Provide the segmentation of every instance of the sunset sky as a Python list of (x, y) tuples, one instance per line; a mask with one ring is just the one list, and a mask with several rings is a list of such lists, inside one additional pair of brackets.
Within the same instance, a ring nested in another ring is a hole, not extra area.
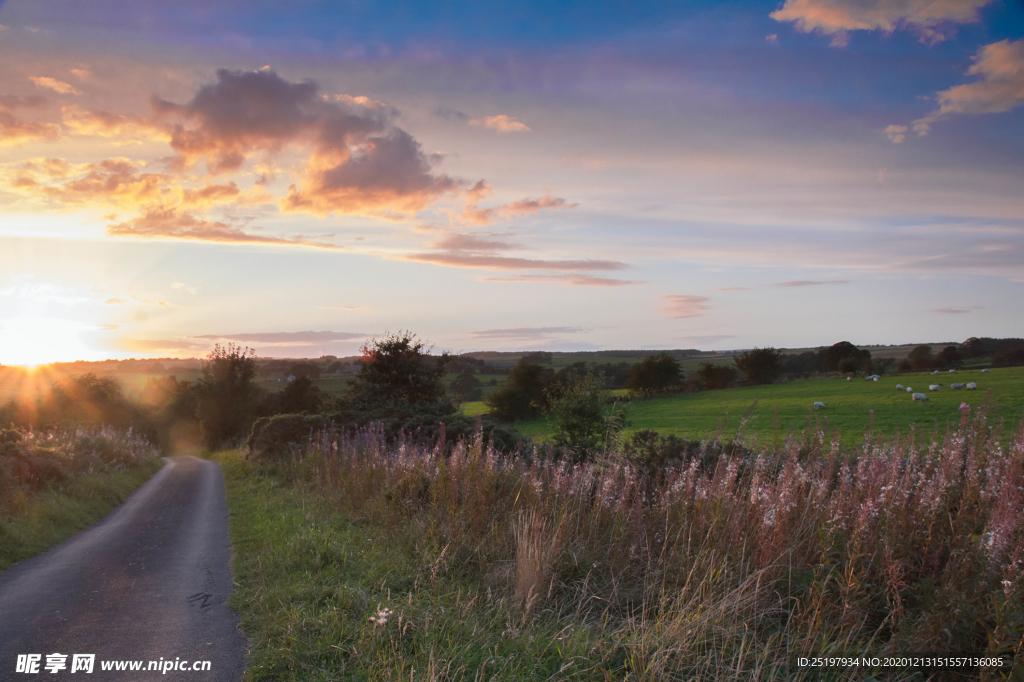
[(1024, 3), (1012, 0), (787, 0), (783, 2), (312, 2), (7, 0), (0, 7), (0, 362), (204, 355), (215, 342), (237, 341), (264, 356), (351, 355), (368, 336), (406, 328), (448, 350), (799, 347), (848, 340), (858, 344), (962, 340), (969, 336), (1023, 336), (1024, 327)]

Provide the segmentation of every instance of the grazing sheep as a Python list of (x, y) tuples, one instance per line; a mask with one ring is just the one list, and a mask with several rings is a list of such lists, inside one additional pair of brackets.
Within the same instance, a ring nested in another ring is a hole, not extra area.
[(847, 380), (848, 382), (853, 380), (852, 379), (851, 377), (847, 377)]
[(949, 387), (953, 390), (957, 390), (962, 389), (966, 386), (965, 385), (964, 383), (952, 383)]
[(905, 390), (905, 387), (901, 384), (897, 384), (895, 388), (897, 389), (895, 390), (901, 391)]
[(935, 375), (939, 373), (939, 370), (934, 370), (931, 374)]
[(925, 394), (921, 393), (914, 393), (912, 396), (912, 400), (917, 401), (929, 401), (929, 398)]
[(814, 401), (813, 407), (815, 410), (824, 409), (827, 407), (824, 403), (816, 401), (815, 403)]
[(966, 384), (966, 389), (969, 390), (975, 390), (977, 387), (975, 382), (970, 382)]
[(909, 386), (907, 386), (905, 390), (907, 391), (905, 392), (913, 393), (913, 388)]
[(955, 373), (956, 371), (956, 369), (951, 369), (950, 368), (949, 373)]
[(941, 386), (941, 384), (936, 384), (932, 385), (929, 385), (929, 390), (932, 391), (936, 391), (940, 390)]
[(865, 378), (866, 381), (877, 381), (880, 377), (880, 375), (874, 374), (866, 377)]
[(989, 371), (989, 369), (987, 368), (981, 370), (982, 373), (988, 373)]

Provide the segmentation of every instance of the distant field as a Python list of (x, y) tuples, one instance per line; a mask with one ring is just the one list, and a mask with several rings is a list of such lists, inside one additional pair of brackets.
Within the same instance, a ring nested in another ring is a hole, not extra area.
[[(874, 409), (874, 428), (887, 434), (908, 432), (911, 426), (930, 431), (958, 421), (960, 403), (965, 402), (975, 409), (981, 404), (990, 389), (993, 402), (989, 423), (997, 428), (1002, 419), (1011, 429), (1016, 427), (1024, 412), (1024, 368), (1005, 368), (983, 373), (979, 370), (961, 371), (955, 374), (915, 373), (883, 377), (877, 382), (867, 382), (860, 378), (799, 380), (780, 384), (704, 392), (626, 403), (630, 425), (627, 432), (646, 429), (693, 438), (714, 436), (720, 428), (725, 436), (734, 434), (743, 415), (757, 398), (758, 403), (744, 429), (745, 436), (772, 437), (774, 410), (778, 411), (778, 432), (783, 435), (802, 430), (815, 417), (840, 432), (843, 444), (850, 445), (862, 441)], [(553, 433), (554, 423), (549, 417), (516, 424), (516, 428), (536, 441), (542, 441)], [(895, 389), (897, 382), (929, 395), (929, 402), (912, 402), (910, 394)], [(949, 383), (977, 382), (978, 391), (949, 390)], [(484, 403), (466, 403), (463, 411), (471, 415), (487, 412)], [(930, 392), (926, 389), (931, 382), (944, 384), (939, 392)], [(814, 412), (810, 409), (815, 401), (826, 403), (826, 409)]]

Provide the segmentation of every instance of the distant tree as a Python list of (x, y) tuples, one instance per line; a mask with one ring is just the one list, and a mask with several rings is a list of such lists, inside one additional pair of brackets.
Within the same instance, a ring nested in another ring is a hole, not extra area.
[(527, 363), (545, 365), (551, 364), (554, 355), (550, 352), (544, 351), (535, 351), (526, 354), (520, 358), (521, 360), (525, 360)]
[(481, 382), (475, 376), (472, 369), (467, 367), (453, 381), (449, 387), (451, 392), (464, 402), (480, 400), (482, 396)]
[(494, 417), (503, 421), (512, 421), (533, 418), (544, 412), (548, 406), (546, 391), (554, 379), (554, 372), (523, 358), (511, 370), (505, 385), (490, 394), (485, 401)]
[(411, 404), (439, 402), (447, 398), (443, 381), (448, 355), (434, 356), (429, 353), (430, 349), (411, 332), (405, 331), (394, 334), (386, 334), (382, 339), (375, 339), (365, 344), (361, 349), (363, 363), (352, 385), (351, 392), (352, 398), (359, 404), (366, 406), (393, 404), (403, 402)]
[(786, 373), (796, 375), (798, 374), (807, 375), (818, 371), (821, 363), (821, 359), (820, 354), (813, 351), (806, 351), (799, 354), (784, 355), (783, 360), (783, 368)]
[(934, 362), (934, 366), (938, 368), (956, 368), (962, 366), (963, 362), (957, 346), (949, 345), (942, 349), (935, 358)]
[(254, 380), (256, 373), (256, 356), (253, 350), (230, 343), (226, 346), (217, 345), (202, 364), (202, 375), (196, 385), (196, 416), (202, 429), (204, 439), (209, 447), (216, 447), (244, 435), (256, 417), (256, 409), (260, 396), (260, 391)]
[(822, 371), (829, 372), (839, 371), (844, 373), (870, 370), (871, 355), (869, 351), (859, 349), (851, 343), (846, 341), (841, 341), (825, 349), (821, 353), (819, 366)]
[(921, 345), (916, 347), (909, 353), (907, 358), (913, 369), (919, 371), (932, 368), (935, 362), (930, 346), (926, 345)]
[(334, 373), (340, 371), (344, 367), (344, 363), (338, 360), (334, 360), (328, 364), (325, 370), (328, 373)]
[(976, 337), (970, 337), (959, 345), (959, 352), (962, 357), (969, 358), (981, 357), (989, 354), (989, 348), (985, 341)]
[(772, 347), (765, 347), (748, 350), (733, 358), (735, 365), (743, 374), (748, 382), (755, 385), (768, 384), (777, 380), (782, 373), (782, 352)]
[(648, 357), (633, 366), (623, 386), (633, 392), (648, 396), (671, 389), (676, 388), (682, 383), (683, 375), (678, 362), (671, 356), (665, 353), (659, 353)]
[(314, 414), (320, 411), (324, 404), (327, 397), (326, 393), (313, 384), (312, 378), (303, 376), (287, 384), (283, 391), (268, 397), (269, 409), (263, 411), (272, 414), (294, 414), (303, 413)]
[(292, 365), (289, 370), (289, 374), (297, 379), (302, 378), (308, 378), (314, 380), (319, 379), (321, 372), (320, 366), (312, 362), (300, 362)]
[(1019, 348), (1015, 350), (1009, 350), (999, 353), (993, 357), (992, 364), (998, 367), (1007, 367), (1024, 365), (1024, 349)]
[(897, 370), (901, 372), (908, 372), (913, 371), (914, 367), (912, 362), (907, 358), (903, 358), (898, 362), (897, 366)]
[(738, 377), (738, 373), (735, 367), (723, 365), (717, 365), (705, 362), (701, 364), (700, 368), (696, 373), (704, 388), (711, 390), (723, 389), (728, 388), (735, 384)]
[(589, 373), (582, 375), (572, 373), (566, 379), (550, 397), (552, 413), (557, 421), (553, 441), (556, 445), (567, 448), (569, 455), (577, 462), (584, 461), (610, 443), (625, 426), (621, 411), (612, 406), (611, 411), (606, 408), (607, 401), (603, 395), (601, 378)]

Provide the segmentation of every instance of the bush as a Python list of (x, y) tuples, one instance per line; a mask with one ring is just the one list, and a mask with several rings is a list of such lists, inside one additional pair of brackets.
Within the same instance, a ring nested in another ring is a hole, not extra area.
[(294, 446), (303, 448), (314, 433), (325, 428), (331, 424), (330, 418), (321, 414), (281, 414), (268, 417), (261, 417), (255, 421), (246, 443), (249, 458), (266, 461), (275, 461), (289, 456)]
[(586, 461), (594, 453), (610, 445), (625, 425), (621, 411), (614, 405), (609, 409), (605, 408), (608, 402), (602, 394), (602, 381), (592, 374), (580, 375), (572, 374), (557, 390), (557, 396), (551, 398), (551, 411), (556, 419), (556, 428), (552, 440), (556, 445), (567, 449), (569, 455), (576, 461)]
[(757, 385), (773, 383), (782, 373), (782, 352), (772, 347), (754, 348), (734, 357), (734, 362), (737, 368), (742, 372), (749, 383)]
[(474, 375), (472, 369), (466, 368), (460, 373), (452, 383), (450, 387), (451, 392), (462, 401), (473, 401), (480, 400), (482, 396), (481, 382)]

